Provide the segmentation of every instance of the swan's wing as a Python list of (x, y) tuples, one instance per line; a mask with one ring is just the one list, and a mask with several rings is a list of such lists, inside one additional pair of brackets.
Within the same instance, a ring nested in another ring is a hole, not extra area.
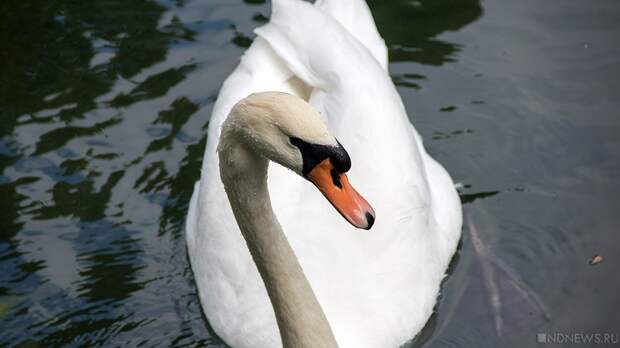
[[(210, 139), (215, 135), (219, 138), (219, 130), (221, 124), (234, 104), (239, 100), (252, 93), (263, 91), (276, 90), (284, 91), (304, 97), (295, 83), (289, 83), (294, 74), (283, 60), (275, 53), (270, 45), (261, 38), (257, 38), (243, 56), (239, 65), (224, 83), (213, 111), (210, 123), (216, 125), (209, 128), (218, 130), (216, 134), (208, 134)], [(387, 49), (384, 41), (379, 34), (368, 6), (364, 0), (318, 0), (315, 4), (316, 8), (327, 14), (337, 22), (352, 36), (358, 39), (360, 43), (367, 48), (380, 65), (387, 71), (388, 58)], [(300, 2), (299, 0), (273, 0), (273, 8), (290, 6)], [(329, 37), (319, 30), (319, 32), (306, 32), (311, 36), (322, 37), (329, 41)], [(293, 20), (302, 19), (303, 15), (292, 16)]]
[(365, 46), (366, 46), (384, 69), (387, 70), (388, 60), (388, 55), (386, 46), (384, 41), (378, 32), (372, 15), (368, 6), (364, 0), (317, 0), (314, 5), (335, 19)]
[[(342, 5), (338, 5), (333, 2), (322, 1), (317, 5), (323, 5), (325, 12), (307, 3), (297, 0), (274, 0), (272, 6), (272, 15), (269, 23), (255, 30), (259, 36), (266, 39), (277, 54), (296, 75), (313, 87), (324, 87), (327, 78), (335, 78), (336, 71), (329, 75), (330, 69), (337, 68), (344, 68), (343, 62), (350, 58), (355, 62), (363, 58), (374, 58), (369, 48), (364, 45), (361, 40), (371, 35), (361, 35), (357, 36), (348, 31), (346, 25), (353, 26), (352, 20), (343, 20), (342, 24), (331, 15), (338, 15), (346, 17), (341, 9)], [(374, 59), (373, 64), (377, 64), (380, 60)]]

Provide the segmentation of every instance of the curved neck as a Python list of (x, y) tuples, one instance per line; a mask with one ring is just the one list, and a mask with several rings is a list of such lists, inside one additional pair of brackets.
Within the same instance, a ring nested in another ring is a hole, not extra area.
[(240, 229), (264, 283), (274, 310), (284, 348), (305, 348), (314, 347), (329, 348), (338, 347), (328, 322), (293, 251), (284, 234), (281, 227), (274, 214), (271, 206), (267, 183), (268, 160), (254, 152), (232, 135), (224, 130), (220, 139), (219, 154), (220, 172), (231, 206)]

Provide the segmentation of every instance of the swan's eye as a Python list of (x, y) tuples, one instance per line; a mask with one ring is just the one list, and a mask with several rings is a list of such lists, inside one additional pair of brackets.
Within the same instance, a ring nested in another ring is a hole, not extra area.
[[(302, 156), (303, 164), (302, 172), (305, 177), (314, 167), (325, 159), (329, 158), (338, 172), (343, 173), (349, 170), (351, 165), (351, 162), (348, 154), (339, 142), (337, 142), (338, 146), (325, 145), (309, 143), (298, 138), (290, 136), (289, 141), (300, 150)], [(333, 184), (337, 186), (336, 181)]]

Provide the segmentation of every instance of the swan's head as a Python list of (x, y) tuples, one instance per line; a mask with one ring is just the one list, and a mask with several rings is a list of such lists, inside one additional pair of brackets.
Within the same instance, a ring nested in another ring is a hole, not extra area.
[(257, 154), (263, 156), (292, 170), (314, 184), (345, 219), (358, 228), (371, 229), (375, 219), (375, 212), (365, 199), (351, 186), (345, 173), (351, 168), (351, 159), (341, 144), (332, 136), (316, 110), (302, 99), (286, 93), (276, 92), (264, 92), (253, 94), (239, 101), (233, 108), (224, 126), (230, 132), (235, 134)]

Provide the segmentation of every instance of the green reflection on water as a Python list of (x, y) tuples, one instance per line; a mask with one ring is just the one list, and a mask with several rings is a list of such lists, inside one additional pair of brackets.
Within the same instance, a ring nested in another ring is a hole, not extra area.
[[(6, 21), (3, 26), (6, 38), (3, 42), (2, 59), (5, 64), (0, 64), (0, 70), (3, 81), (0, 96), (0, 105), (12, 120), (21, 115), (74, 103), (76, 105), (55, 115), (65, 121), (81, 117), (84, 113), (97, 107), (93, 99), (109, 90), (118, 75), (128, 78), (164, 58), (171, 39), (176, 36), (158, 30), (157, 23), (165, 8), (154, 2), (140, 1), (91, 1), (87, 2), (59, 1), (48, 3), (36, 1), (9, 1), (10, 5), (5, 5)], [(89, 65), (95, 53), (95, 45), (116, 52), (109, 62), (93, 67)], [(0, 134), (9, 134), (13, 128), (3, 123)], [(53, 99), (48, 96), (57, 94)]]
[[(119, 109), (166, 95), (195, 68), (186, 64), (148, 76), (127, 93), (113, 93), (111, 98), (99, 98), (113, 91), (119, 79), (130, 80), (145, 69), (165, 60), (171, 45), (180, 40), (191, 41), (194, 33), (176, 18), (162, 26), (160, 22), (168, 7), (151, 1), (97, 1), (91, 2), (57, 1), (50, 3), (35, 1), (8, 1), (1, 4), (3, 48), (0, 52), (0, 168), (0, 217), (0, 261), (3, 271), (0, 277), (0, 297), (17, 299), (12, 304), (2, 303), (0, 345), (62, 347), (74, 345), (96, 346), (123, 332), (128, 332), (148, 322), (146, 318), (135, 318), (132, 302), (150, 301), (147, 296), (135, 297), (151, 280), (140, 273), (145, 269), (145, 250), (136, 225), (123, 217), (123, 202), (111, 198), (120, 193), (119, 185), (128, 180), (128, 170), (147, 170), (150, 161), (143, 158), (148, 154), (168, 150), (188, 118), (198, 110), (198, 105), (181, 95), (151, 123), (170, 127), (169, 136), (153, 140), (137, 159), (132, 161), (124, 156), (124, 149), (105, 140), (130, 116)], [(198, 176), (197, 160), (185, 159), (179, 172), (163, 178), (163, 191), (184, 201), (189, 199), (190, 185)], [(179, 236), (185, 208), (182, 203), (178, 209), (167, 208), (161, 221), (175, 224), (175, 233)], [(66, 255), (54, 256), (56, 245), (66, 245), (72, 251)], [(38, 136), (30, 137), (24, 131), (36, 130), (37, 124), (45, 128)], [(189, 149), (204, 148), (204, 139), (189, 145)], [(76, 139), (82, 139), (90, 148), (75, 147)], [(208, 333), (192, 339), (199, 347)], [(39, 244), (51, 237), (52, 245)], [(187, 336), (187, 325), (179, 329)], [(195, 150), (187, 153), (199, 159)], [(62, 276), (68, 276), (67, 283), (62, 282)]]
[(413, 1), (405, 0), (388, 2), (376, 0), (368, 2), (381, 33), (388, 45), (390, 62), (411, 61), (431, 65), (442, 65), (456, 60), (455, 54), (459, 49), (458, 45), (438, 39), (437, 36), (444, 32), (458, 30), (478, 19), (482, 15), (483, 10), (479, 0), (427, 0)]

